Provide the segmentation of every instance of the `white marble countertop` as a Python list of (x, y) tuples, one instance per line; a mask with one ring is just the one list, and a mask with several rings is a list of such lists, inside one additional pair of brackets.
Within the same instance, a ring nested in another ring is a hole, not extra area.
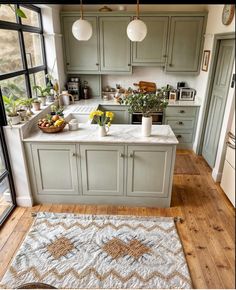
[(77, 143), (101, 143), (124, 144), (134, 144), (157, 145), (176, 145), (179, 143), (169, 125), (152, 125), (152, 132), (151, 136), (147, 137), (141, 137), (141, 125), (111, 125), (107, 136), (103, 137), (98, 137), (98, 125), (96, 124), (92, 125), (88, 124), (79, 124), (79, 129), (75, 131), (68, 131), (68, 124), (62, 132), (58, 133), (50, 134), (43, 132), (39, 129), (35, 131), (28, 137), (23, 140), (25, 142), (50, 142), (48, 143), (57, 142), (66, 143), (70, 142)]

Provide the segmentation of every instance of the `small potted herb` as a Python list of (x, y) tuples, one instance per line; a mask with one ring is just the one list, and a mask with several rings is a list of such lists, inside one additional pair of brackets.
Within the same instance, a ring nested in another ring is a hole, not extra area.
[(32, 87), (34, 88), (33, 89), (37, 92), (35, 93), (40, 92), (37, 95), (39, 100), (41, 101), (42, 106), (45, 106), (46, 104), (46, 99), (50, 94), (51, 87), (48, 84), (46, 87), (42, 87), (37, 85)]
[(41, 108), (41, 101), (39, 99), (35, 98), (32, 100), (33, 109), (36, 111), (39, 111)]

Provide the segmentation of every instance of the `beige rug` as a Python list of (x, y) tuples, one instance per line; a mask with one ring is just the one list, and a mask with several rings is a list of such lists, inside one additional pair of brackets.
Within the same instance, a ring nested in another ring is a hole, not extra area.
[(123, 216), (105, 216), (44, 213), (40, 212), (37, 216), (34, 223), (0, 284), (1, 288), (16, 288), (23, 284), (38, 282), (48, 284), (57, 288), (191, 288), (191, 280), (180, 240), (175, 225), (174, 219), (170, 218)]

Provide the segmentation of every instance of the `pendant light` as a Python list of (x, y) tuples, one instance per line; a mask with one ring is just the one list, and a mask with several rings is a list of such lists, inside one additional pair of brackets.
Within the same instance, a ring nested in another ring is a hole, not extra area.
[(146, 25), (143, 21), (139, 19), (139, 0), (137, 0), (137, 7), (136, 18), (129, 23), (127, 27), (127, 34), (129, 39), (134, 42), (140, 42), (145, 38), (147, 33), (147, 29)]
[(92, 25), (88, 21), (83, 19), (83, 11), (82, 0), (80, 0), (80, 9), (81, 15), (80, 19), (74, 22), (72, 26), (72, 33), (75, 38), (80, 41), (86, 41), (90, 39), (92, 35)]

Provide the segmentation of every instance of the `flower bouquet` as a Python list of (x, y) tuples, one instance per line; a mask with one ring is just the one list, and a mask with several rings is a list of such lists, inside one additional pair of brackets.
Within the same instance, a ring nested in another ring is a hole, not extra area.
[(108, 134), (109, 128), (114, 117), (114, 113), (109, 111), (105, 112), (98, 110), (95, 111), (91, 112), (89, 118), (93, 120), (93, 122), (97, 123), (99, 126), (99, 135), (102, 137)]

